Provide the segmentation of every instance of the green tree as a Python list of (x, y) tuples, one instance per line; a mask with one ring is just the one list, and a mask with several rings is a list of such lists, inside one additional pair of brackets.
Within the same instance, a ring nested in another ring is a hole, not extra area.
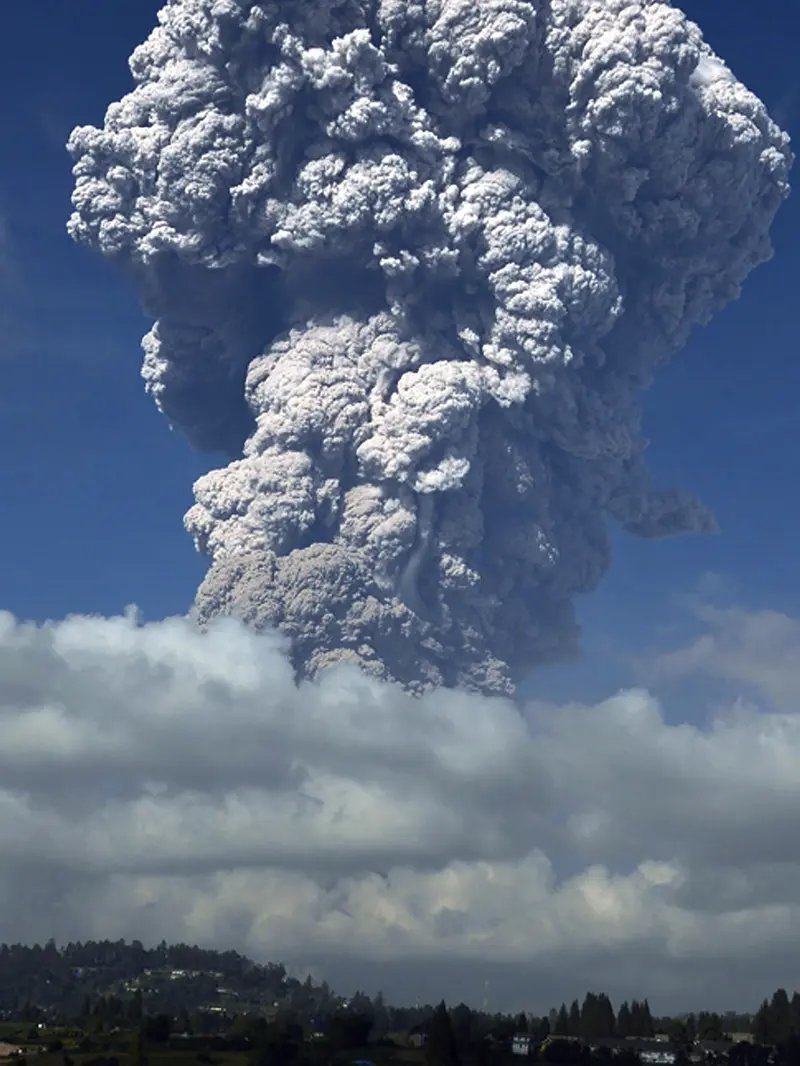
[(141, 989), (137, 988), (128, 1004), (127, 1013), (127, 1017), (130, 1022), (138, 1023), (142, 1021), (143, 1017), (143, 1002)]
[(101, 995), (96, 1000), (89, 1019), (85, 1021), (85, 1028), (94, 1032), (102, 1032), (106, 1025), (109, 1013), (107, 1000), (105, 996)]
[(562, 1003), (558, 1011), (556, 1021), (553, 1027), (553, 1034), (557, 1036), (565, 1036), (569, 1035), (569, 1016), (566, 1004)]
[(700, 1040), (704, 1040), (719, 1041), (723, 1039), (723, 1028), (722, 1021), (719, 1015), (715, 1013), (705, 1012), (700, 1012), (697, 1017), (696, 1023), (697, 1035)]
[(137, 1031), (134, 1053), (134, 1060), (135, 1066), (148, 1066), (148, 1059), (146, 1051), (146, 1047), (144, 1031), (144, 1026), (140, 1024)]
[(643, 1033), (643, 1027), (642, 1006), (639, 1001), (634, 999), (631, 1003), (630, 1010), (630, 1036), (642, 1038)]
[(770, 1009), (768, 1000), (765, 999), (756, 1013), (753, 1023), (753, 1034), (755, 1043), (761, 1045), (766, 1045), (770, 1043)]
[(570, 1005), (568, 1017), (568, 1026), (567, 1035), (577, 1038), (582, 1035), (581, 1028), (581, 1020), (582, 1022), (581, 1009), (578, 1001), (576, 998)]
[(578, 1035), (585, 1041), (590, 1040), (596, 1035), (595, 1031), (596, 1015), (596, 998), (594, 994), (590, 992), (586, 994), (579, 1011), (579, 1028)]
[(781, 1060), (782, 1066), (800, 1066), (800, 1034), (792, 1032), (781, 1050)]
[(524, 1028), (520, 1029), (518, 1023), (519, 1019), (515, 1016), (498, 1014), (493, 1022), (492, 1029), (493, 1034), (499, 1041), (509, 1041), (516, 1032), (527, 1032), (527, 1019), (525, 1015), (521, 1017), (525, 1019)]
[(632, 1035), (631, 1027), (632, 1023), (630, 1009), (627, 1001), (624, 1001), (620, 1007), (617, 1019), (616, 1031), (616, 1035), (621, 1038), (625, 1038)]
[(610, 999), (605, 993), (601, 993), (598, 997), (598, 1024), (600, 1037), (613, 1037), (616, 1030), (616, 1019), (614, 1009)]
[(546, 1040), (550, 1036), (551, 1030), (550, 1020), (548, 1016), (544, 1016), (535, 1020), (532, 1029), (535, 1040), (542, 1042)]
[(670, 1042), (680, 1047), (686, 1046), (689, 1042), (688, 1031), (688, 1023), (682, 1019), (678, 1018), (671, 1018), (666, 1020), (665, 1030)]
[[(374, 998), (372, 1006), (373, 1028), (373, 1035), (377, 1037), (382, 1038), (386, 1036), (390, 1028), (389, 1009), (384, 996), (383, 992), (379, 990)], [(313, 995), (313, 988), (310, 993)]]
[(302, 1045), (302, 1031), (296, 1023), (290, 1022), (276, 1022), (270, 1024), (259, 1034), (253, 1054), (250, 1060), (252, 1066), (290, 1066), (299, 1058)]
[(790, 1003), (790, 1024), (792, 1033), (800, 1035), (800, 994), (795, 990)]
[(92, 1011), (90, 996), (86, 994), (83, 1000), (79, 1015), (79, 1020), (81, 1024), (81, 1027), (84, 1027), (91, 1015)]
[(191, 1030), (194, 1035), (203, 1036), (207, 1036), (211, 1034), (213, 1025), (211, 1016), (206, 1010), (196, 1010), (191, 1017)]
[(545, 1045), (540, 1054), (541, 1060), (554, 1066), (577, 1066), (583, 1055), (583, 1050), (577, 1042), (562, 1040), (555, 1040)]
[(234, 1018), (228, 1030), (228, 1035), (235, 1037), (245, 1036), (253, 1038), (259, 1033), (265, 1031), (267, 1026), (266, 1018), (252, 1014), (241, 1013)]
[(614, 1036), (616, 1031), (616, 1021), (612, 1004), (605, 993), (587, 993), (580, 1014), (581, 1021), (580, 1034), (585, 1041)]
[(458, 1048), (464, 1050), (471, 1046), (477, 1037), (475, 1019), (472, 1011), (466, 1004), (461, 1003), (450, 1012), (451, 1022)]
[(39, 1018), (39, 1009), (31, 1003), (30, 1000), (26, 1000), (20, 1012), (20, 1019), (24, 1022), (38, 1022)]
[(639, 1038), (652, 1038), (654, 1031), (653, 1021), (648, 1002), (646, 998), (643, 1002), (633, 1000), (630, 1007), (630, 1035)]
[(328, 1037), (331, 1047), (338, 1051), (362, 1048), (368, 1041), (373, 1022), (371, 1015), (350, 1010), (337, 1011), (330, 1020), (328, 1030)]
[(424, 1055), (426, 1066), (460, 1066), (460, 1058), (451, 1019), (445, 1003), (441, 1001), (434, 1011), (429, 1023), (427, 1039), (424, 1048)]
[(146, 1018), (143, 1024), (144, 1030), (145, 1038), (149, 1043), (162, 1044), (166, 1044), (169, 1039), (172, 1029), (172, 1020), (171, 1016), (165, 1013), (160, 1013), (156, 1015)]
[(769, 1021), (771, 1032), (771, 1044), (782, 1045), (786, 1043), (791, 1032), (791, 1009), (786, 989), (780, 988), (773, 995), (769, 1008)]

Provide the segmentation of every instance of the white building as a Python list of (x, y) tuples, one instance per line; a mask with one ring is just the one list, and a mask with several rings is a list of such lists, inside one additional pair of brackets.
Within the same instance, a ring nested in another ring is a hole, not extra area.
[(528, 1034), (515, 1034), (512, 1038), (511, 1049), (512, 1053), (516, 1055), (525, 1056), (529, 1055), (531, 1051), (532, 1037)]

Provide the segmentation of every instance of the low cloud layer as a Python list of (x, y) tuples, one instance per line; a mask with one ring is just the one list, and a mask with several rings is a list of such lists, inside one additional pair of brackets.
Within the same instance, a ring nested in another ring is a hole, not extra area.
[(659, 700), (643, 689), (624, 691), (596, 706), (531, 704), (520, 710), (510, 702), (442, 690), (417, 700), (346, 665), (298, 687), (282, 639), (223, 620), (203, 635), (182, 618), (144, 625), (133, 614), (118, 619), (74, 618), (40, 628), (0, 614), (0, 939), (71, 939), (93, 936), (183, 939), (244, 950), (257, 958), (279, 958), (345, 986), (381, 987), (395, 1001), (444, 995), (482, 1002), (489, 979), (495, 1006), (545, 1009), (552, 1000), (597, 986), (619, 997), (649, 993), (656, 1009), (749, 1007), (791, 974), (791, 957), (800, 947), (800, 849), (796, 843), (800, 781), (800, 722), (790, 696), (800, 652), (800, 623), (784, 616), (708, 609), (701, 616), (706, 631), (695, 644), (658, 660), (659, 671), (712, 673), (732, 686), (730, 703), (704, 728), (668, 724)]

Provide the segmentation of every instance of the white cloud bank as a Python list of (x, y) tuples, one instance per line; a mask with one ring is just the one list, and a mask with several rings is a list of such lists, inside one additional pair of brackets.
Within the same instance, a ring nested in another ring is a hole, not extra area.
[(314, 684), (295, 685), (279, 639), (224, 621), (204, 636), (180, 618), (142, 626), (133, 615), (112, 620), (76, 617), (40, 628), (0, 616), (0, 940), (97, 937), (186, 940), (238, 949), (323, 973), (336, 984), (382, 987), (392, 999), (483, 997), (487, 978), (495, 1006), (539, 1009), (595, 986), (617, 997), (649, 994), (655, 1009), (750, 1007), (793, 975), (792, 962), (800, 948), (800, 722), (797, 697), (800, 623), (784, 616), (707, 609), (702, 617), (707, 630), (693, 646), (660, 658), (658, 669), (669, 674), (703, 671), (740, 686), (748, 701), (734, 698), (705, 728), (667, 724), (658, 700), (645, 690), (628, 690), (596, 706), (531, 704), (520, 712), (512, 703), (442, 690), (418, 700), (342, 666)]

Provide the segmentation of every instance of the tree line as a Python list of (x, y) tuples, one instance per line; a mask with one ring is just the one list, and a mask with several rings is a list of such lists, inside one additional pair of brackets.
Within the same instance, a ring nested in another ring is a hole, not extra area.
[(787, 1043), (792, 1036), (800, 1036), (800, 993), (795, 991), (790, 1000), (787, 991), (782, 988), (776, 991), (771, 998), (763, 1001), (753, 1020), (752, 1031), (756, 1042), (765, 1045), (779, 1045)]
[[(218, 984), (233, 989), (241, 1004), (232, 1012), (248, 1010), (259, 1001), (280, 1001), (283, 1011), (305, 1027), (330, 1025), (344, 1001), (326, 985), (291, 978), (282, 963), (258, 964), (235, 951), (217, 951), (184, 944), (161, 943), (148, 949), (139, 941), (94, 941), (70, 943), (59, 948), (52, 939), (43, 945), (0, 944), (0, 1012), (33, 1023), (55, 1015), (91, 1031), (131, 1025), (142, 1011), (141, 990), (125, 991), (126, 982), (148, 972), (183, 970), (188, 976), (180, 981), (166, 979), (147, 988), (146, 1012), (172, 1016), (179, 1031), (216, 1034), (231, 1024), (228, 1007), (220, 1018), (201, 1009), (219, 1000)], [(759, 1044), (778, 1045), (800, 1031), (800, 994), (780, 989), (763, 1001), (754, 1016), (702, 1012), (676, 1017), (653, 1017), (647, 998), (623, 1002), (617, 1012), (605, 992), (590, 992), (539, 1017), (528, 1014), (489, 1014), (460, 1004), (449, 1012), (458, 1040), (492, 1031), (504, 1039), (514, 1032), (527, 1032), (540, 1041), (553, 1034), (583, 1040), (612, 1037), (650, 1038), (656, 1031), (665, 1033), (677, 1044), (689, 1044), (696, 1040), (721, 1040), (726, 1032), (751, 1032)], [(372, 1018), (372, 1038), (426, 1023), (434, 1016), (434, 1006), (400, 1007), (387, 1004), (383, 996), (358, 993), (350, 999), (351, 1014)]]

